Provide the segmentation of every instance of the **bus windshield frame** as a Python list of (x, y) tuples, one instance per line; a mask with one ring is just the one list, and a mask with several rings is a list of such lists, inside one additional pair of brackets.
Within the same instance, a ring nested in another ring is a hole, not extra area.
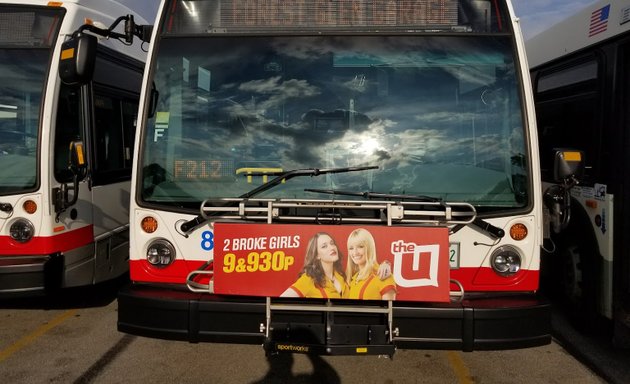
[(46, 92), (46, 83), (50, 70), (52, 52), (65, 11), (61, 8), (26, 6), (10, 6), (0, 5), (0, 24), (4, 24), (0, 31), (0, 81), (2, 88), (0, 95), (0, 195), (4, 195), (28, 192), (36, 189), (39, 183), (39, 174), (38, 159), (40, 155), (41, 110)]
[[(318, 194), (312, 190), (359, 192), (356, 199), (364, 192), (427, 196), (444, 201), (470, 202), (479, 210), (522, 211), (531, 207), (533, 195), (521, 76), (512, 34), (508, 31), (453, 33), (453, 29), (429, 32), (390, 29), (380, 32), (326, 30), (288, 35), (285, 29), (244, 31), (194, 31), (184, 20), (183, 12), (166, 14), (152, 74), (158, 97), (156, 113), (147, 119), (140, 142), (138, 201), (143, 205), (195, 208), (205, 199), (234, 198), (244, 194), (277, 175), (293, 169), (379, 166), (376, 170), (299, 178), (282, 183), (256, 197), (279, 199), (332, 199), (330, 194)], [(196, 1), (175, 3), (200, 6), (209, 2)], [(493, 8), (504, 3), (488, 1)]]

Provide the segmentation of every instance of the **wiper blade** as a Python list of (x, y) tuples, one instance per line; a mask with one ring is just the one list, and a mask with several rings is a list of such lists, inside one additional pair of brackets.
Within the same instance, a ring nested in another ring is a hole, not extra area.
[[(297, 169), (284, 172), (268, 173), (250, 173), (246, 176), (268, 175), (276, 176), (276, 177), (245, 193), (239, 196), (239, 198), (250, 198), (274, 187), (280, 184), (284, 181), (297, 177), (308, 176), (317, 176), (326, 174), (354, 172), (377, 169), (380, 168), (377, 166), (365, 166), (361, 167), (327, 168), (317, 168)], [(207, 220), (200, 214), (191, 220), (182, 224), (180, 228), (184, 234), (186, 234)]]
[(496, 239), (500, 239), (504, 237), (505, 231), (501, 228), (495, 226), (484, 220), (480, 218), (476, 218), (471, 224), (475, 226), (489, 234)]
[(343, 191), (337, 190), (315, 189), (305, 189), (305, 191), (310, 192), (326, 194), (340, 195), (347, 196), (358, 196), (363, 197), (367, 199), (395, 199), (416, 201), (423, 202), (441, 202), (443, 199), (434, 197), (422, 195), (417, 195), (395, 194), (375, 192), (361, 192)]
[[(315, 168), (299, 169), (276, 173), (262, 173), (259, 175), (278, 175), (275, 178), (239, 196), (241, 198), (250, 198), (258, 194), (270, 189), (286, 180), (296, 177), (303, 176), (317, 176), (325, 174), (340, 173), (344, 173), (369, 170), (378, 169), (378, 166), (366, 166), (363, 167), (326, 168), (322, 169)], [(256, 176), (259, 174), (251, 173), (247, 176)]]

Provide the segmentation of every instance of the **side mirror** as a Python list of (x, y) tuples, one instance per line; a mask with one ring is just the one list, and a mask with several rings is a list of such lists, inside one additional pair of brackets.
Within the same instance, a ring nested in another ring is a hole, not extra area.
[(64, 83), (72, 85), (84, 85), (92, 80), (96, 58), (97, 40), (96, 36), (79, 33), (63, 43), (62, 45), (59, 69), (59, 76)]
[(557, 182), (562, 182), (571, 179), (579, 179), (583, 176), (584, 166), (584, 155), (582, 151), (569, 149), (554, 149), (554, 180)]
[[(69, 149), (69, 161), (68, 168), (72, 173), (72, 184), (71, 186), (66, 183), (61, 184), (61, 186), (57, 188), (53, 188), (53, 194), (54, 198), (53, 202), (55, 209), (56, 217), (55, 219), (57, 223), (62, 212), (77, 203), (79, 195), (79, 181), (85, 177), (87, 166), (83, 142), (79, 140), (74, 141), (70, 142)], [(70, 196), (70, 191), (72, 192), (72, 196)]]

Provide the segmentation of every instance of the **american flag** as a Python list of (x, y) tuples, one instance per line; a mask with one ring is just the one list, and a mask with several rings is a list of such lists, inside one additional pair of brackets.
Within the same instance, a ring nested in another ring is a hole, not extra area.
[(610, 9), (610, 4), (609, 4), (601, 8), (592, 12), (590, 21), (589, 32), (589, 37), (591, 37), (607, 30), (607, 26), (609, 17)]

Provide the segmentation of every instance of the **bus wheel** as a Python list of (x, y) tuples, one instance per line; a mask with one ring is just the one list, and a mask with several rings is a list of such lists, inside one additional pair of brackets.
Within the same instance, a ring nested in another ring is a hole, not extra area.
[(561, 291), (563, 300), (567, 310), (570, 321), (581, 331), (589, 331), (589, 326), (596, 317), (596, 307), (595, 303), (597, 295), (594, 281), (596, 274), (594, 248), (588, 246), (583, 236), (576, 235), (573, 241), (563, 248), (561, 259), (562, 259), (562, 286)]
[(568, 300), (569, 305), (574, 309), (580, 308), (583, 294), (582, 266), (580, 260), (580, 256), (579, 247), (576, 245), (571, 245), (565, 249), (562, 256), (563, 266), (562, 283), (564, 298)]

